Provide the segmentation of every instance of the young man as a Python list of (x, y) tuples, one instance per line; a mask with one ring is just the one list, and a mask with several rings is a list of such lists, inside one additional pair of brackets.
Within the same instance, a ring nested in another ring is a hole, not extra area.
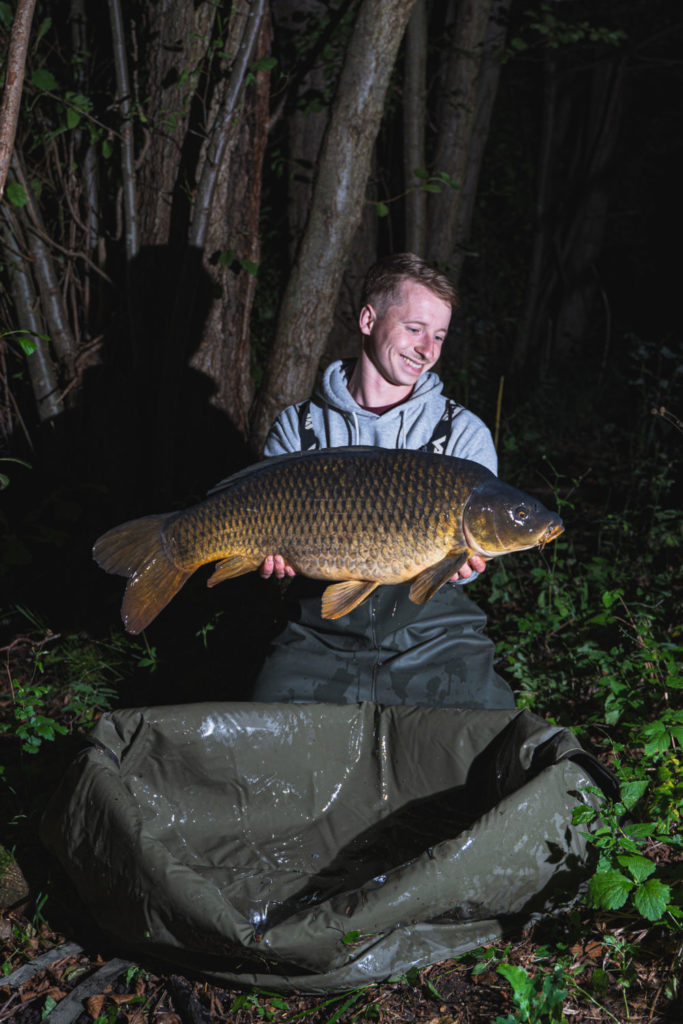
[[(322, 620), (319, 599), (325, 584), (297, 577), (289, 586), (290, 620), (274, 642), (253, 691), (259, 701), (325, 701), (343, 703), (371, 700), (379, 703), (498, 708), (513, 708), (514, 698), (508, 685), (493, 671), (494, 646), (483, 634), (486, 617), (458, 586), (445, 586), (422, 607), (409, 601), (407, 584), (380, 587), (364, 604), (337, 620)], [(359, 323), (363, 343), (359, 359), (335, 362), (326, 370), (320, 388), (311, 399), (283, 411), (272, 426), (263, 453), (268, 457), (289, 452), (352, 445), (419, 449), (475, 460), (496, 473), (497, 459), (489, 429), (476, 416), (442, 394), (442, 381), (430, 370), (439, 358), (457, 296), (450, 281), (418, 257), (408, 253), (388, 257), (371, 267), (365, 279)], [(276, 552), (263, 563), (261, 576), (294, 576), (293, 569)], [(485, 569), (485, 561), (474, 556), (450, 582), (461, 584)]]

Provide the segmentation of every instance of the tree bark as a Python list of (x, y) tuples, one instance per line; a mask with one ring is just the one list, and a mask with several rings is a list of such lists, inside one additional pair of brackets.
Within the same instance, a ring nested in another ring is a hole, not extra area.
[(452, 253), (450, 268), (451, 277), (456, 283), (460, 278), (466, 255), (466, 246), (470, 239), (471, 228), (483, 158), (489, 134), (490, 123), (498, 88), (507, 35), (507, 21), (511, 0), (493, 0), (483, 46), (482, 63), (477, 85), (476, 110), (468, 151), (464, 181), (458, 197), (454, 239), (455, 247)]
[(112, 40), (119, 106), (121, 117), (121, 137), (122, 157), (121, 162), (125, 226), (124, 231), (126, 256), (129, 263), (135, 258), (139, 249), (139, 230), (138, 225), (133, 125), (131, 116), (132, 104), (125, 35), (120, 0), (109, 0), (109, 8), (112, 33)]
[[(267, 138), (265, 128), (268, 119), (269, 75), (262, 70), (248, 88), (249, 98), (244, 104), (242, 116), (232, 134), (229, 151), (222, 159), (215, 185), (203, 248), (203, 263), (206, 274), (212, 279), (215, 297), (208, 314), (200, 344), (190, 361), (190, 366), (204, 375), (212, 384), (211, 405), (225, 413), (241, 436), (246, 439), (253, 392), (251, 373), (250, 317), (257, 281), (256, 269), (260, 259), (259, 221), (263, 160)], [(261, 13), (260, 37), (255, 42), (254, 57), (268, 52), (270, 41), (270, 20)], [(234, 252), (233, 262), (228, 266), (215, 259), (216, 253)]]
[(27, 180), (19, 152), (15, 150), (12, 157), (12, 171), (23, 186), (27, 196), (26, 210), (28, 215), (24, 218), (27, 244), (30, 254), (33, 272), (40, 294), (42, 309), (54, 351), (63, 367), (67, 380), (71, 380), (75, 374), (76, 345), (64, 301), (59, 279), (52, 254), (46, 241), (47, 235), (39, 206)]
[(39, 420), (45, 422), (58, 416), (65, 410), (60, 396), (57, 376), (49, 350), (49, 344), (45, 337), (45, 329), (41, 319), (33, 281), (30, 275), (30, 261), (21, 255), (17, 247), (18, 228), (7, 208), (0, 206), (3, 216), (3, 234), (10, 271), (11, 290), (19, 329), (24, 330), (35, 344), (35, 351), (26, 357), (28, 371)]
[[(174, 238), (186, 240), (190, 211), (190, 193), (204, 127), (196, 123), (209, 113), (205, 108), (206, 69), (217, 8), (214, 3), (189, 4), (184, 0), (152, 0), (145, 11), (146, 30), (149, 37), (144, 70), (144, 92), (147, 97), (145, 111), (150, 124), (149, 148), (137, 172), (142, 245), (155, 247), (168, 245)], [(194, 128), (188, 135), (190, 122)]]
[(459, 0), (445, 78), (440, 111), (437, 115), (438, 139), (433, 168), (437, 172), (446, 171), (458, 184), (459, 188), (430, 195), (428, 214), (429, 220), (429, 259), (450, 266), (454, 250), (459, 242), (456, 231), (462, 197), (462, 190), (466, 180), (470, 146), (478, 105), (478, 89), (484, 54), (484, 45), (489, 24), (493, 0)]
[(0, 112), (0, 201), (2, 201), (15, 138), (22, 93), (26, 59), (32, 21), (36, 0), (18, 0), (11, 30), (10, 42), (7, 58), (5, 84)]
[(304, 397), (312, 388), (321, 354), (331, 328), (337, 294), (353, 236), (361, 218), (373, 147), (379, 128), (386, 93), (396, 54), (415, 0), (388, 0), (381, 4), (364, 0), (357, 16), (337, 90), (321, 154), (308, 223), (284, 295), (274, 343), (263, 388), (253, 413), (252, 445), (260, 451), (272, 421), (283, 407)]
[(419, 187), (420, 179), (415, 176), (415, 170), (426, 168), (425, 133), (427, 114), (426, 106), (427, 84), (426, 78), (427, 58), (427, 19), (426, 0), (417, 0), (407, 27), (405, 54), (405, 69), (403, 97), (404, 167), (404, 181), (407, 192), (405, 206), (406, 232), (406, 249), (422, 257), (426, 255), (427, 224), (426, 220), (427, 202), (427, 193)]

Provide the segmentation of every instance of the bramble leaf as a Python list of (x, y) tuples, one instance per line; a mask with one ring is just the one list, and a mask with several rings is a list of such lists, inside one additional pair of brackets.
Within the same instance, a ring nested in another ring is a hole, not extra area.
[(43, 91), (56, 91), (58, 88), (58, 84), (52, 72), (46, 69), (35, 69), (31, 74), (31, 81), (37, 88)]
[(623, 906), (634, 886), (633, 882), (620, 872), (616, 870), (609, 870), (604, 872), (599, 872), (589, 881), (589, 891), (591, 899), (595, 906), (610, 910), (617, 909)]
[(629, 871), (636, 882), (642, 882), (650, 876), (656, 870), (656, 866), (652, 861), (647, 858), (642, 856), (622, 855), (617, 858), (618, 862)]
[(7, 199), (13, 206), (20, 207), (25, 206), (28, 200), (24, 187), (18, 182), (11, 181), (7, 184), (6, 193)]
[(634, 903), (638, 911), (649, 921), (657, 921), (662, 917), (670, 898), (670, 887), (657, 879), (651, 878), (638, 888), (634, 897)]

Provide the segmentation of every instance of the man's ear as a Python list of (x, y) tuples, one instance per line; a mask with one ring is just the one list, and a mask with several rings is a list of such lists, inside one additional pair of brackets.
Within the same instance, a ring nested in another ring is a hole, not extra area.
[(359, 315), (359, 326), (361, 333), (368, 336), (372, 334), (373, 329), (377, 319), (377, 315), (375, 309), (371, 305), (367, 304), (363, 306)]

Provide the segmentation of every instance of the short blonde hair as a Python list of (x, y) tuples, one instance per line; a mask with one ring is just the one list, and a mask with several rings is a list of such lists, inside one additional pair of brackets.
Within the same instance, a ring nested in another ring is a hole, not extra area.
[(456, 288), (446, 276), (412, 253), (399, 253), (382, 258), (370, 267), (365, 278), (361, 295), (361, 308), (370, 304), (380, 316), (384, 316), (390, 306), (399, 302), (401, 286), (405, 280), (412, 280), (426, 287), (453, 309), (457, 308), (458, 298)]

